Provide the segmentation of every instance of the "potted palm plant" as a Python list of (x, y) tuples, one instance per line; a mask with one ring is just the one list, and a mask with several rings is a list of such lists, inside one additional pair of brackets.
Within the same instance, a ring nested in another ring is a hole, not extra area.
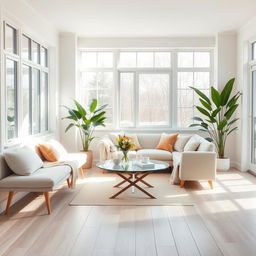
[(97, 126), (105, 126), (105, 121), (106, 117), (105, 116), (106, 112), (104, 110), (107, 106), (107, 104), (98, 107), (98, 101), (95, 99), (93, 99), (87, 111), (78, 101), (74, 100), (75, 108), (73, 109), (69, 107), (63, 106), (67, 109), (69, 116), (63, 118), (61, 119), (66, 119), (70, 120), (70, 124), (66, 127), (65, 132), (67, 132), (70, 128), (75, 127), (78, 129), (82, 145), (82, 151), (86, 153), (87, 157), (86, 164), (82, 167), (87, 168), (91, 168), (93, 155), (91, 150), (89, 150), (90, 143), (92, 142), (94, 138), (93, 134)]
[(196, 92), (199, 97), (200, 105), (196, 107), (199, 112), (203, 115), (203, 118), (197, 116), (193, 117), (193, 121), (199, 122), (190, 125), (190, 127), (199, 127), (199, 130), (207, 132), (209, 136), (206, 140), (213, 142), (215, 145), (218, 156), (217, 163), (217, 170), (227, 171), (230, 167), (230, 159), (225, 156), (225, 148), (227, 139), (229, 135), (233, 132), (238, 129), (236, 123), (240, 118), (233, 118), (234, 115), (239, 105), (238, 100), (242, 94), (238, 92), (232, 96), (233, 86), (234, 86), (235, 78), (231, 78), (227, 83), (221, 92), (217, 91), (214, 87), (211, 87), (210, 97), (208, 97), (202, 92), (198, 89), (193, 87), (189, 87)]

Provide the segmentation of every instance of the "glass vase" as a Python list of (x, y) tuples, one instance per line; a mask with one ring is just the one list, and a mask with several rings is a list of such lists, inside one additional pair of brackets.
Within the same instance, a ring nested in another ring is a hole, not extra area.
[(129, 158), (128, 160), (128, 152), (130, 151), (122, 151), (123, 155), (122, 160), (124, 162), (128, 162)]

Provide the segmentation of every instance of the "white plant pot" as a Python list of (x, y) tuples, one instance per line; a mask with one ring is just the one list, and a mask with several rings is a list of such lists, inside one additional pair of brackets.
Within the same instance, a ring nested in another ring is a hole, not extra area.
[(228, 158), (217, 158), (217, 170), (220, 171), (228, 171), (230, 168), (230, 159)]

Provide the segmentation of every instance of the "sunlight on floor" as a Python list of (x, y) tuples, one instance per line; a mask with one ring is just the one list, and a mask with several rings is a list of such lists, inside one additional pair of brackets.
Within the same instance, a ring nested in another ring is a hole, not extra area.
[(116, 180), (116, 178), (114, 177), (89, 177), (91, 178), (79, 179), (77, 180), (77, 184), (93, 183), (106, 182), (112, 182)]
[(213, 201), (207, 201), (203, 203), (208, 209), (210, 213), (217, 213), (226, 212), (239, 211), (239, 208), (230, 200), (217, 200)]
[(182, 197), (186, 197), (190, 195), (188, 194), (180, 194), (178, 195), (167, 195), (163, 197), (167, 198), (171, 198)]
[(251, 192), (256, 191), (256, 185), (247, 185), (245, 186), (229, 186), (229, 190), (232, 192)]
[(256, 209), (256, 197), (252, 197), (254, 198), (247, 198), (239, 199), (235, 199), (235, 200), (239, 206), (240, 206), (244, 209), (247, 210), (252, 209)]
[(240, 175), (236, 173), (226, 173), (228, 174), (224, 173), (226, 174), (219, 172), (217, 174), (218, 180), (237, 180), (235, 179), (245, 180), (243, 179), (245, 178)]

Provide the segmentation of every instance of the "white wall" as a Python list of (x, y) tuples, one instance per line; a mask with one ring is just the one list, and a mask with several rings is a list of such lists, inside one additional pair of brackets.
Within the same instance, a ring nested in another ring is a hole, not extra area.
[[(60, 35), (60, 39), (59, 43), (60, 49), (59, 53), (60, 57), (60, 74), (59, 72), (60, 78), (60, 118), (67, 116), (69, 115), (66, 109), (61, 106), (65, 105), (68, 106), (72, 106), (72, 100), (76, 98), (77, 78), (77, 67), (76, 63), (77, 53), (77, 38), (75, 34), (69, 33), (65, 33)], [(77, 141), (76, 136), (77, 134), (74, 128), (70, 129), (66, 134), (65, 129), (69, 122), (66, 120), (60, 120), (60, 140), (69, 152), (77, 152)]]
[(252, 19), (239, 30), (238, 34), (237, 53), (238, 57), (237, 66), (237, 78), (238, 76), (237, 89), (243, 92), (242, 99), (242, 104), (239, 111), (241, 118), (241, 123), (239, 131), (237, 134), (237, 141), (236, 156), (239, 160), (241, 164), (241, 170), (245, 171), (249, 169), (251, 151), (250, 148), (250, 107), (251, 91), (249, 67), (248, 63), (250, 56), (250, 44), (252, 40), (256, 41), (256, 17)]
[[(48, 47), (49, 51), (49, 69), (50, 79), (49, 83), (50, 97), (50, 129), (54, 136), (58, 136), (58, 115), (59, 117), (58, 110), (59, 103), (58, 100), (58, 87), (59, 81), (58, 71), (59, 73), (58, 66), (59, 59), (58, 52), (58, 32), (55, 27), (39, 16), (32, 8), (27, 5), (25, 1), (21, 0), (0, 0), (0, 16), (1, 28), (3, 27), (1, 23), (5, 20), (9, 22), (19, 29), (23, 32), (30, 36), (34, 39)], [(3, 100), (3, 85), (4, 87), (3, 78), (3, 54), (1, 51), (1, 91), (1, 101), (0, 99), (1, 104), (4, 104)], [(5, 203), (7, 193), (1, 191), (0, 196), (0, 213)], [(23, 197), (25, 193), (17, 193), (14, 198), (13, 203)], [(1, 132), (0, 141), (0, 153), (3, 148), (3, 133)], [(3, 111), (4, 107), (0, 104), (1, 116), (2, 121), (5, 115)], [(3, 43), (3, 32), (0, 28), (1, 47)], [(1, 131), (4, 131), (3, 122), (0, 122)]]
[[(216, 85), (220, 91), (222, 90), (228, 80), (235, 77), (237, 81), (237, 35), (233, 33), (229, 33), (219, 33), (216, 37), (216, 67)], [(231, 166), (240, 169), (240, 161), (236, 158), (237, 136), (235, 132), (228, 137), (226, 147), (226, 151), (225, 155), (231, 159)], [(235, 86), (236, 88), (236, 83)]]

